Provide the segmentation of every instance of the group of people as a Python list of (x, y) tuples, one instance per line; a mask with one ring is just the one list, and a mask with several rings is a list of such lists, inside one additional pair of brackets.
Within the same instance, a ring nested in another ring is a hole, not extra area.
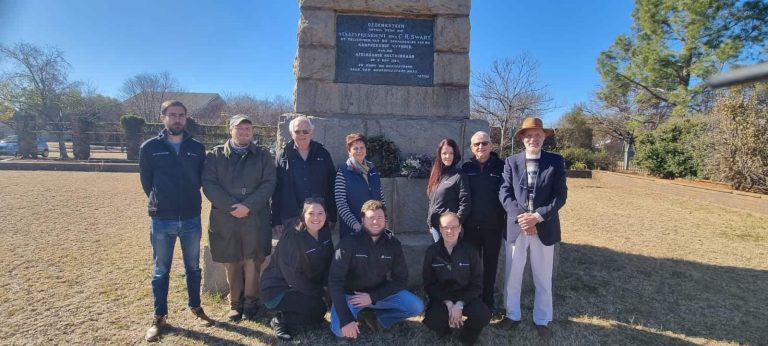
[[(356, 132), (346, 137), (347, 161), (336, 167), (324, 145), (312, 140), (314, 127), (308, 117), (298, 116), (289, 123), (291, 138), (274, 161), (268, 151), (253, 143), (252, 121), (240, 114), (228, 120), (230, 140), (206, 153), (204, 146), (185, 131), (186, 106), (173, 100), (162, 103), (160, 118), (166, 128), (140, 147), (140, 172), (142, 187), (147, 195), (154, 266), (152, 278), (155, 317), (144, 338), (152, 342), (160, 336), (166, 324), (169, 275), (176, 238), (180, 240), (186, 274), (189, 307), (200, 325), (209, 326), (216, 322), (205, 314), (200, 302), (201, 189), (212, 204), (208, 231), (212, 260), (224, 264), (229, 285), (230, 321), (255, 318), (261, 305), (275, 313), (270, 323), (278, 339), (288, 340), (303, 326), (321, 325), (330, 305), (330, 329), (338, 338), (357, 339), (362, 323), (373, 329), (386, 328), (424, 312), (423, 324), (441, 336), (459, 328), (461, 343), (473, 344), (489, 323), (495, 307), (494, 290), (501, 243), (506, 243), (505, 293), (506, 315), (500, 326), (511, 330), (521, 322), (520, 289), (528, 250), (536, 288), (533, 321), (541, 337), (549, 338), (548, 324), (552, 319), (552, 287), (553, 245), (560, 240), (558, 211), (566, 201), (564, 162), (561, 156), (541, 150), (544, 139), (553, 132), (535, 118), (527, 118), (516, 135), (527, 149), (502, 161), (493, 151), (489, 134), (477, 131), (471, 138), (472, 158), (461, 164), (461, 150), (455, 141), (446, 138), (439, 143), (427, 187), (429, 202), (427, 227), (435, 242), (425, 253), (422, 276), (428, 304), (407, 289), (408, 271), (401, 243), (387, 227), (386, 206), (377, 167), (366, 159), (366, 137)], [(330, 233), (338, 226), (339, 242), (336, 247)], [(280, 239), (272, 252), (272, 235)]]

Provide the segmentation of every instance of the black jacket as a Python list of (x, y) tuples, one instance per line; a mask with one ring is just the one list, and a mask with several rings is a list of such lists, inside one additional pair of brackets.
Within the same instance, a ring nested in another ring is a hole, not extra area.
[[(334, 197), (334, 186), (336, 174), (336, 170), (329, 152), (319, 142), (311, 141), (309, 153), (306, 161), (303, 160), (295, 148), (294, 141), (289, 141), (283, 149), (281, 155), (276, 159), (277, 173), (277, 184), (272, 199), (272, 225), (282, 225), (282, 219), (300, 216), (304, 200), (309, 197), (318, 196), (324, 198), (328, 221), (337, 223), (337, 214)], [(309, 181), (307, 184), (310, 188), (309, 194), (295, 189), (293, 171), (308, 170)]]
[(472, 207), (468, 217), (464, 224), (465, 229), (474, 228), (478, 228), (496, 230), (501, 233), (506, 228), (505, 217), (505, 210), (498, 197), (503, 178), (504, 162), (500, 159), (496, 153), (491, 153), (490, 157), (485, 163), (482, 168), (479, 163), (474, 157), (462, 165), (462, 170), (468, 179), (471, 195)]
[(366, 230), (342, 238), (339, 247), (336, 251), (331, 267), (328, 281), (328, 285), (332, 301), (340, 318), (341, 327), (355, 320), (347, 304), (345, 294), (354, 294), (355, 291), (368, 293), (374, 303), (379, 300), (392, 295), (406, 288), (408, 277), (408, 272), (400, 241), (389, 231), (385, 230), (375, 243)]
[(467, 303), (479, 298), (482, 293), (482, 264), (478, 252), (470, 245), (459, 240), (450, 255), (446, 249), (442, 238), (436, 243), (432, 244), (426, 251), (423, 267), (423, 280), (426, 292), (430, 300), (444, 301), (449, 300), (453, 302), (460, 301)]
[(263, 301), (269, 301), (290, 290), (296, 290), (307, 295), (322, 297), (324, 293), (323, 287), (327, 286), (327, 280), (330, 266), (334, 251), (330, 229), (324, 227), (319, 232), (317, 240), (305, 230), (290, 229), (286, 231), (275, 248), (269, 264), (262, 274), (260, 288)]
[(463, 225), (468, 216), (472, 207), (468, 180), (466, 175), (456, 167), (451, 167), (444, 170), (437, 185), (429, 196), (429, 204), (428, 223), (430, 227), (439, 230), (439, 218), (440, 214), (449, 211), (457, 213)]
[(149, 197), (148, 206), (148, 212), (150, 216), (160, 218), (188, 218), (200, 216), (201, 210), (201, 179), (205, 158), (205, 149), (204, 145), (191, 137), (188, 133), (184, 132), (178, 156), (166, 138), (168, 130), (164, 129), (159, 135), (146, 141), (141, 145), (139, 163), (141, 184), (145, 194)]

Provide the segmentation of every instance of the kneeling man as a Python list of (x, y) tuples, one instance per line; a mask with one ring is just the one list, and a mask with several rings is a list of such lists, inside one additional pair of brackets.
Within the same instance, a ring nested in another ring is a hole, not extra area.
[(364, 231), (343, 238), (336, 253), (330, 269), (328, 285), (332, 301), (331, 316), (331, 330), (338, 337), (356, 339), (360, 333), (357, 320), (358, 313), (365, 308), (374, 310), (378, 323), (387, 328), (410, 317), (418, 315), (423, 311), (424, 305), (420, 298), (405, 289), (408, 279), (408, 272), (400, 242), (386, 227), (385, 208), (381, 201), (369, 200), (362, 205), (361, 212)]

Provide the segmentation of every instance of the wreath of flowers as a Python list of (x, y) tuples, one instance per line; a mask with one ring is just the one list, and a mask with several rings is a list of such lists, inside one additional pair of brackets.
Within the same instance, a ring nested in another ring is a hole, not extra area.
[(396, 144), (382, 135), (378, 135), (367, 138), (367, 154), (368, 160), (374, 163), (382, 177), (397, 177), (400, 173), (400, 151)]

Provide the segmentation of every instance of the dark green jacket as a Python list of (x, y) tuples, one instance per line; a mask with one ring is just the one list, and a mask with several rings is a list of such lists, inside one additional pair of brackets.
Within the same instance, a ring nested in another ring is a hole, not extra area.
[[(203, 192), (212, 204), (209, 227), (209, 238), (213, 260), (217, 262), (233, 262), (251, 258), (262, 260), (271, 253), (270, 198), (274, 191), (276, 182), (274, 161), (268, 152), (252, 143), (246, 154), (241, 156), (233, 153), (228, 143), (216, 146), (207, 154), (202, 179)], [(236, 218), (230, 214), (233, 204), (241, 203), (250, 209), (249, 215), (241, 219)]]

